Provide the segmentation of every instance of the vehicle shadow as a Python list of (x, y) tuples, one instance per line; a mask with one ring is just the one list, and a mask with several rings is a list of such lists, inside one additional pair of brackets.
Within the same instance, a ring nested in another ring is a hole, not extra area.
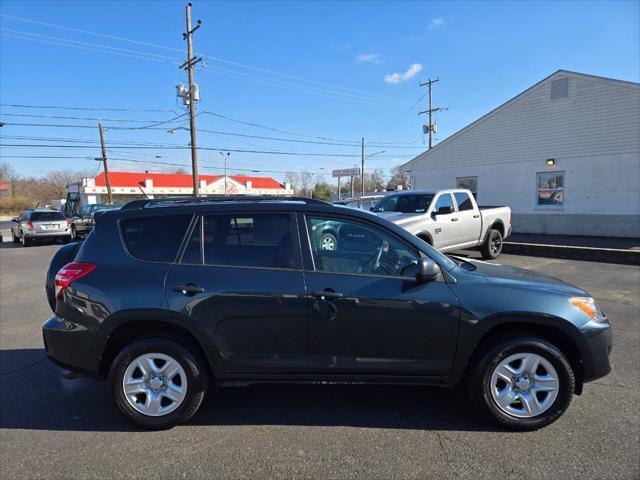
[[(211, 426), (226, 425), (350, 426), (354, 427), (470, 431), (501, 431), (482, 418), (472, 409), (464, 393), (459, 390), (417, 386), (305, 385), (275, 385), (263, 384), (240, 388), (216, 388), (211, 391), (198, 412), (186, 425)], [(141, 431), (126, 422), (112, 404), (107, 383), (84, 378), (68, 379), (63, 376), (65, 372), (48, 361), (43, 349), (0, 350), (0, 379), (3, 386), (0, 390), (0, 428), (67, 431)]]

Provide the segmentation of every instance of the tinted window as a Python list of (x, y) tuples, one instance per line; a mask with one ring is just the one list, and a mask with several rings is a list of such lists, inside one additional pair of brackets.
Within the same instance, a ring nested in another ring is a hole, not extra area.
[(461, 193), (454, 193), (455, 198), (458, 205), (458, 210), (461, 211), (467, 210), (471, 210), (473, 209), (473, 205), (470, 199), (468, 194), (463, 192), (459, 192)]
[(200, 232), (200, 226), (197, 227), (192, 235), (182, 260), (183, 263), (201, 263), (201, 242), (204, 241), (204, 263), (212, 265), (277, 268), (294, 268), (294, 264), (290, 216), (286, 214), (260, 214), (258, 215), (219, 215), (205, 216), (202, 222), (203, 236)]
[(428, 208), (433, 198), (433, 195), (421, 194), (405, 194), (403, 195), (392, 195), (385, 198), (377, 204), (374, 210), (376, 212), (391, 212), (414, 213), (424, 213)]
[(445, 207), (447, 206), (452, 208), (453, 210), (453, 203), (452, 198), (450, 194), (442, 194), (438, 199), (435, 206), (435, 211), (438, 211), (441, 207)]
[(47, 221), (66, 220), (66, 217), (60, 212), (33, 212), (31, 216), (31, 220), (36, 222)]
[(404, 275), (411, 276), (415, 274), (415, 269), (410, 269), (418, 259), (418, 251), (382, 229), (360, 222), (349, 219), (339, 219), (318, 217), (314, 216), (307, 219), (308, 230), (311, 240), (312, 253), (314, 258), (315, 269), (319, 271), (343, 273), (400, 276)]
[(171, 215), (167, 216), (126, 219), (121, 221), (121, 230), (127, 250), (133, 257), (143, 260), (162, 262), (173, 262), (175, 258), (192, 216), (188, 215)]

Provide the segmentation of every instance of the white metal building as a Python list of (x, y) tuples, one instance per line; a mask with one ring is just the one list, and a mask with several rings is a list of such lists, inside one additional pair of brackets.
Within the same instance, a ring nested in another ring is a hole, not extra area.
[(513, 212), (513, 228), (516, 233), (533, 233), (632, 237), (640, 237), (640, 84), (566, 71), (559, 70), (404, 165), (404, 170), (409, 171), (413, 188), (468, 188), (475, 192), (480, 205), (509, 205)]

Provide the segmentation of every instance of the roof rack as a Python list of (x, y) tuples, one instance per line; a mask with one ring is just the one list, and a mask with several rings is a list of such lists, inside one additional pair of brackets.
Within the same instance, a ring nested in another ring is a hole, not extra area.
[(286, 197), (270, 196), (242, 195), (236, 195), (227, 197), (174, 197), (155, 199), (148, 199), (134, 200), (127, 203), (122, 207), (122, 210), (129, 210), (140, 209), (150, 207), (173, 206), (196, 204), (201, 204), (227, 202), (302, 202), (307, 204), (330, 205), (328, 202), (322, 200), (304, 197), (294, 197), (290, 196)]

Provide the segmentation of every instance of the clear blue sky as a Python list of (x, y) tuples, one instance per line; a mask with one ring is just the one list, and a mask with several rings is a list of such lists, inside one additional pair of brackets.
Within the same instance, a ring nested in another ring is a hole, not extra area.
[[(300, 134), (293, 136), (201, 113), (197, 119), (199, 128), (233, 133), (323, 142), (316, 137), (354, 141), (364, 136), (369, 143), (391, 143), (395, 146), (367, 147), (367, 154), (387, 150), (369, 161), (368, 167), (389, 169), (425, 149), (418, 111), (426, 108), (425, 88), (418, 88), (418, 82), (437, 77), (441, 80), (434, 87), (434, 104), (450, 109), (437, 115), (439, 141), (558, 69), (563, 69), (639, 82), (640, 68), (639, 1), (589, 2), (208, 2), (194, 0), (193, 17), (204, 22), (194, 37), (196, 51), (207, 56), (206, 66), (199, 66), (195, 77), (202, 94), (197, 109)], [(174, 86), (187, 77), (173, 62), (184, 60), (184, 2), (52, 1), (3, 1), (0, 5), (1, 104), (163, 110), (159, 112), (32, 109), (2, 106), (0, 116), (6, 123), (45, 123), (95, 125), (98, 121), (11, 116), (15, 114), (103, 118), (106, 126), (144, 126), (176, 116), (170, 110), (183, 112), (176, 102)], [(222, 165), (217, 149), (258, 150), (328, 154), (337, 156), (315, 156), (232, 152), (230, 174), (241, 169), (324, 172), (357, 164), (360, 146), (285, 142), (200, 132), (197, 144), (217, 150), (200, 152), (201, 166), (212, 168)], [(0, 130), (3, 144), (79, 145), (84, 148), (31, 148), (3, 147), (1, 153), (22, 175), (41, 175), (54, 168), (99, 169), (97, 162), (85, 159), (8, 158), (15, 155), (99, 157), (99, 146), (78, 142), (98, 140), (98, 129), (6, 126)], [(185, 120), (163, 125), (161, 130), (106, 130), (109, 147), (122, 146), (108, 150), (113, 170), (170, 169), (162, 165), (134, 163), (117, 159), (133, 159), (189, 165), (189, 150), (133, 149), (131, 143), (187, 145), (189, 134), (181, 129), (170, 135), (164, 128), (187, 125)], [(121, 40), (113, 37), (159, 45), (165, 49)], [(145, 122), (118, 122), (105, 119), (150, 120)]]

